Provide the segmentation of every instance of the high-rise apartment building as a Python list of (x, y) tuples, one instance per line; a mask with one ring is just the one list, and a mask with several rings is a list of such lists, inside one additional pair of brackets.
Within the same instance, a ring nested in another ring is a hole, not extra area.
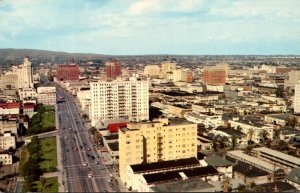
[(117, 79), (115, 78), (122, 74), (122, 72), (121, 63), (116, 59), (114, 59), (110, 62), (106, 62), (105, 65), (106, 73), (106, 77), (109, 79)]
[(294, 113), (300, 113), (300, 81), (298, 81), (299, 82), (295, 85), (295, 89), (294, 102)]
[(228, 74), (228, 65), (226, 64), (218, 64), (220, 65), (212, 66), (208, 66), (204, 67), (203, 72), (203, 83), (207, 84), (216, 85), (223, 85), (226, 83), (226, 79)]
[(123, 80), (91, 82), (90, 86), (91, 104), (89, 110), (89, 116), (91, 120), (91, 125), (96, 126), (102, 121), (116, 119), (125, 119), (133, 121), (149, 120), (149, 81), (138, 80), (135, 78), (129, 78), (131, 79)]
[(80, 74), (78, 65), (76, 64), (62, 64), (57, 66), (57, 73), (56, 77), (57, 81), (74, 80), (79, 80), (79, 74)]
[(119, 130), (119, 168), (121, 180), (125, 183), (126, 173), (126, 166), (132, 164), (137, 164), (171, 160), (177, 159), (188, 158), (197, 156), (197, 124), (191, 123), (183, 119), (177, 119), (169, 120), (166, 118), (160, 119), (147, 122), (129, 123), (128, 122), (127, 127), (121, 127)]

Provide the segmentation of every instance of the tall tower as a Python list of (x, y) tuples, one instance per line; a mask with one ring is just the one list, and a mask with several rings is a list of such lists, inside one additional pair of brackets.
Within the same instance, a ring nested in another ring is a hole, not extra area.
[(299, 82), (295, 85), (295, 89), (294, 102), (294, 113), (300, 113), (300, 81), (298, 81)]
[(24, 76), (25, 74), (24, 79), (24, 85), (28, 88), (33, 88), (32, 73), (32, 66), (28, 56), (27, 55), (24, 59), (23, 66)]

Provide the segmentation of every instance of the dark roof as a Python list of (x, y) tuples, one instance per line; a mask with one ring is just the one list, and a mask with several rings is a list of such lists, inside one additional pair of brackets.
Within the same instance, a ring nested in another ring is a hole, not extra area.
[(119, 151), (119, 143), (117, 140), (116, 142), (108, 143), (107, 144), (112, 151)]
[(178, 180), (181, 180), (182, 178), (180, 174), (176, 171), (168, 171), (170, 172), (160, 173), (156, 173), (143, 175), (145, 179), (148, 184), (162, 182)]
[(300, 184), (300, 168), (293, 168), (287, 176), (287, 179), (298, 184)]
[(139, 164), (131, 165), (131, 167), (134, 173), (147, 172), (145, 171), (159, 170), (173, 168), (185, 167), (190, 166), (195, 166), (200, 165), (199, 161), (194, 157), (189, 158), (175, 160), (172, 160), (159, 162), (149, 163)]
[(200, 167), (194, 168), (183, 170), (181, 171), (189, 178), (203, 176), (213, 175), (217, 175), (218, 173), (218, 171), (212, 166), (208, 166), (204, 167)]
[(178, 96), (195, 96), (195, 94), (190, 93), (183, 91), (170, 91), (166, 92), (162, 92), (162, 94), (163, 94), (175, 97)]
[(204, 158), (206, 159), (205, 160), (209, 166), (210, 165), (217, 167), (224, 167), (233, 165), (234, 163), (229, 161), (226, 159), (218, 155), (213, 155), (209, 157)]
[(214, 130), (225, 132), (223, 133), (228, 133), (226, 134), (233, 136), (231, 135), (242, 136), (246, 135), (242, 132), (238, 130), (230, 128), (225, 128), (221, 127), (223, 128), (217, 128)]
[(268, 175), (269, 173), (256, 167), (244, 162), (237, 160), (234, 159), (228, 156), (226, 156), (226, 159), (232, 162), (236, 162), (236, 165), (233, 166), (233, 171), (236, 172), (237, 172), (247, 177), (255, 177)]
[(199, 167), (172, 171), (155, 173), (151, 174), (147, 174), (143, 175), (145, 179), (148, 184), (155, 183), (159, 183), (168, 181), (172, 181), (179, 180), (183, 179), (180, 173), (182, 173), (189, 178), (194, 178), (213, 175), (217, 175), (220, 173), (212, 166), (207, 166), (205, 167)]
[(272, 191), (275, 187), (277, 188), (278, 192), (289, 191), (293, 191), (293, 192), (297, 190), (295, 187), (290, 184), (286, 182), (282, 182), (278, 181), (278, 182), (267, 183), (256, 185), (256, 188), (261, 189), (268, 191)]
[(102, 137), (106, 139), (104, 140), (117, 140), (118, 139), (118, 135), (110, 135), (106, 136), (104, 136)]
[(199, 160), (203, 160), (205, 156), (203, 153), (199, 152), (197, 152), (197, 159)]

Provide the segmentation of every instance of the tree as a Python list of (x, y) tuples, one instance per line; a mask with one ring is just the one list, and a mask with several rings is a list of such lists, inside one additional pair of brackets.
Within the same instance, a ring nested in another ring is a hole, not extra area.
[(281, 87), (278, 87), (276, 91), (276, 95), (277, 97), (284, 98), (284, 87), (280, 86)]
[(288, 149), (288, 145), (285, 141), (281, 140), (279, 140), (278, 143), (278, 148), (279, 150), (283, 150)]
[(40, 192), (44, 192), (45, 191), (46, 179), (45, 177), (41, 177), (40, 181), (42, 186), (42, 190), (41, 188)]
[(272, 130), (274, 131), (273, 134), (273, 139), (276, 141), (280, 140), (280, 131), (277, 129)]
[(255, 187), (256, 187), (256, 183), (252, 181), (249, 186), (250, 190), (250, 191), (254, 191)]
[(293, 117), (290, 117), (286, 118), (285, 122), (286, 120), (286, 126), (288, 126), (294, 128), (297, 124), (298, 126), (298, 122), (296, 118), (292, 116)]
[(267, 139), (269, 138), (269, 132), (266, 130), (261, 130), (259, 134), (259, 136), (263, 144), (265, 144)]
[(236, 129), (239, 131), (242, 131), (242, 128), (239, 124)]
[(239, 138), (235, 135), (232, 135), (231, 141), (232, 147), (233, 150), (237, 144), (237, 138)]
[(231, 185), (230, 181), (228, 177), (224, 176), (223, 178), (222, 185), (223, 192), (227, 192), (231, 189)]

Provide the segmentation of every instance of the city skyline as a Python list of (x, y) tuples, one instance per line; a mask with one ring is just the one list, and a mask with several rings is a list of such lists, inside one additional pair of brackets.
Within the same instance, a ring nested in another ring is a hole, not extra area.
[(0, 48), (23, 48), (75, 52), (120, 55), (159, 54), (189, 54), (193, 55), (210, 54), (299, 54), (300, 48), (300, 39), (298, 35), (300, 31), (300, 14), (297, 9), (300, 5), (299, 1), (292, 0), (286, 1), (273, 1), (269, 0), (257, 1), (218, 1), (192, 0), (170, 1), (146, 0), (134, 1), (130, 0), (120, 1), (90, 1), (76, 0), (71, 2), (54, 0), (50, 1), (24, 0), (1, 0), (0, 5), (0, 24), (1, 28), (0, 37)]

